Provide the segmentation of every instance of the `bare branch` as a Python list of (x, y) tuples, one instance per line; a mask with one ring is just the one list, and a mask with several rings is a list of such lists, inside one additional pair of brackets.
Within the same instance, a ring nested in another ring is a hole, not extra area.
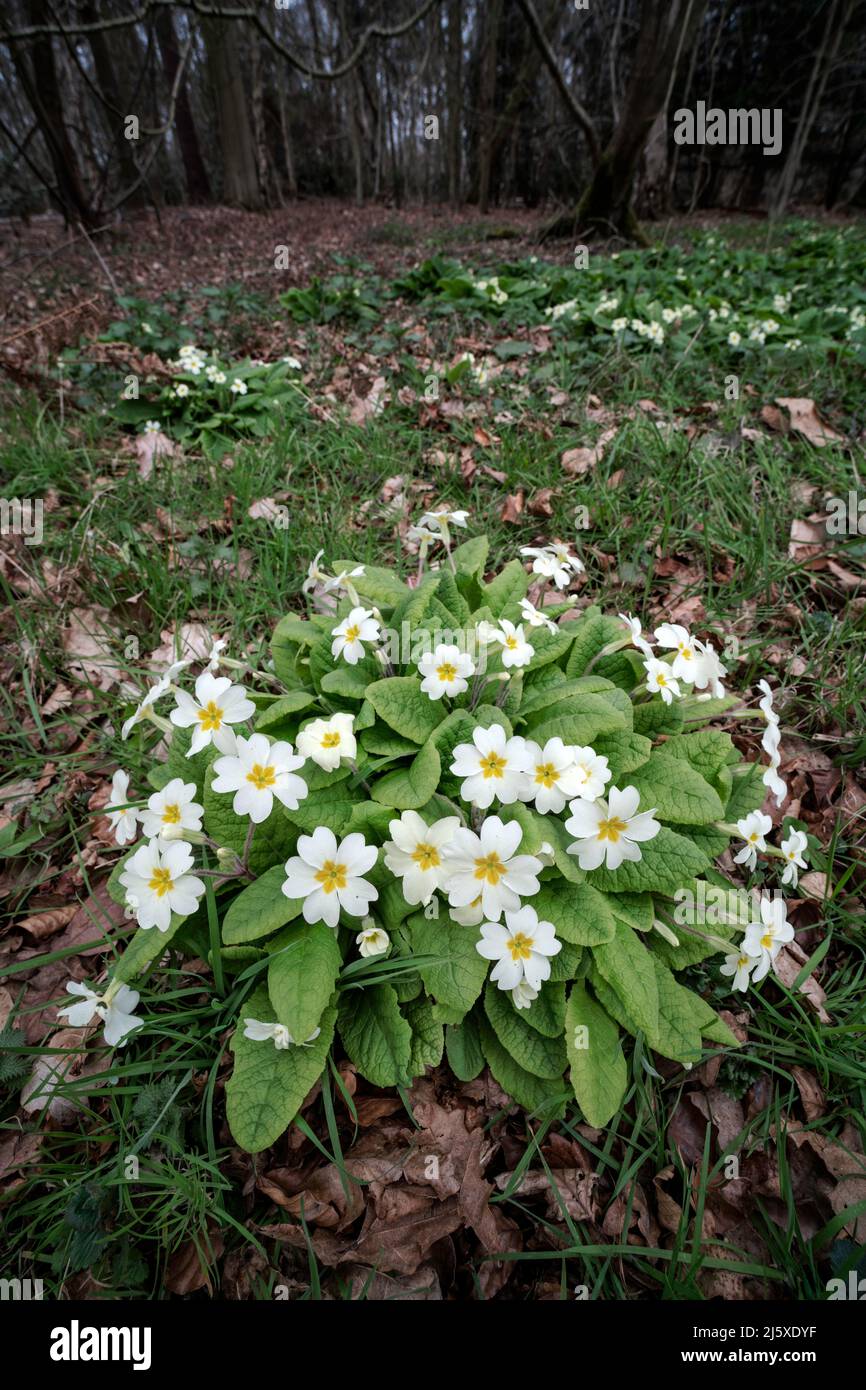
[(571, 91), (545, 34), (532, 0), (517, 0), (539, 50), (559, 92), (584, 134), (588, 144), (593, 164), (597, 165), (601, 155), (600, 147), (594, 124), (588, 113)]
[(271, 47), (297, 70), (309, 78), (328, 81), (339, 79), (353, 69), (362, 58), (371, 40), (397, 38), (408, 32), (439, 4), (442, 0), (425, 0), (408, 19), (390, 27), (379, 24), (368, 25), (349, 55), (335, 67), (329, 70), (310, 66), (279, 41), (257, 11), (243, 8), (227, 8), (202, 3), (202, 0), (146, 0), (141, 8), (129, 15), (107, 18), (96, 23), (68, 25), (62, 28), (54, 25), (37, 25), (17, 30), (3, 29), (2, 38), (8, 44), (45, 36), (79, 37), (98, 31), (115, 29), (141, 23), (152, 13), (162, 8), (181, 8), (190, 10), (198, 17), (247, 21), (261, 33)]

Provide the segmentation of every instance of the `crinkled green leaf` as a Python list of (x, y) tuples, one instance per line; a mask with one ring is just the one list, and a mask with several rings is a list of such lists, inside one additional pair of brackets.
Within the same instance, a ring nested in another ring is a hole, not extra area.
[(481, 992), (488, 969), (488, 961), (477, 952), (476, 943), (480, 938), (479, 929), (463, 927), (448, 920), (429, 921), (419, 913), (412, 917), (410, 924), (413, 953), (421, 955), (429, 955), (439, 958), (438, 963), (419, 966), (419, 972), (427, 990), (434, 999), (452, 1010), (465, 1014), (473, 1005)]
[(284, 864), (279, 864), (272, 867), (242, 889), (230, 904), (224, 916), (222, 932), (224, 942), (228, 945), (245, 943), (265, 937), (296, 918), (302, 911), (303, 899), (290, 900), (282, 893), (282, 885), (286, 877)]
[(702, 825), (722, 819), (724, 808), (718, 794), (691, 764), (683, 759), (668, 757), (663, 751), (654, 751), (650, 758), (630, 775), (629, 781), (640, 793), (640, 810), (654, 808), (657, 819), (685, 825)]
[(268, 992), (278, 1021), (286, 1026), (295, 1041), (305, 1041), (315, 1029), (331, 998), (342, 962), (336, 934), (323, 923), (300, 922), (285, 929), (270, 947), (273, 953), (268, 969)]
[(375, 682), (367, 688), (367, 698), (383, 721), (397, 733), (419, 745), (426, 741), (443, 718), (442, 702), (431, 700), (421, 689), (418, 677), (398, 676)]
[(342, 992), (339, 1009), (339, 1031), (346, 1053), (362, 1075), (375, 1086), (387, 1087), (405, 1084), (410, 1080), (412, 1030), (400, 1010), (396, 994), (389, 984), (385, 983)]
[(593, 948), (593, 957), (599, 972), (624, 1002), (631, 1015), (648, 1036), (654, 1035), (658, 1027), (659, 1001), (654, 959), (638, 935), (621, 920), (615, 919), (615, 934), (611, 940)]
[(484, 992), (484, 1005), (486, 1016), (500, 1043), (520, 1067), (538, 1077), (552, 1079), (561, 1077), (565, 1069), (566, 1059), (561, 1037), (550, 1038), (531, 1028), (522, 1016), (525, 1011), (519, 1011), (514, 1008), (509, 997), (492, 982), (488, 982)]
[(401, 810), (418, 808), (426, 804), (437, 789), (440, 775), (440, 756), (434, 744), (428, 740), (422, 747), (409, 765), (390, 772), (373, 783), (371, 791), (373, 798), (383, 805)]
[(628, 1073), (617, 1026), (604, 1009), (587, 991), (581, 982), (576, 982), (571, 991), (566, 1009), (565, 1026), (565, 1041), (570, 1069), (570, 1078), (575, 1097), (588, 1124), (596, 1128), (604, 1128), (620, 1108), (627, 1087)]
[(598, 946), (615, 937), (616, 923), (606, 894), (586, 884), (574, 885), (552, 881), (543, 883), (539, 893), (527, 901), (537, 912), (539, 920), (545, 920), (553, 923), (557, 937), (578, 946)]
[(226, 1085), (226, 1111), (229, 1127), (235, 1140), (241, 1148), (253, 1154), (269, 1147), (285, 1132), (323, 1070), (333, 1036), (336, 1011), (330, 1008), (321, 1019), (319, 1037), (309, 1045), (292, 1047), (285, 1051), (277, 1050), (271, 1041), (254, 1041), (243, 1037), (244, 1018), (254, 1018), (263, 1022), (276, 1022), (266, 987), (255, 992), (243, 1007), (231, 1044), (234, 1055), (233, 1073)]

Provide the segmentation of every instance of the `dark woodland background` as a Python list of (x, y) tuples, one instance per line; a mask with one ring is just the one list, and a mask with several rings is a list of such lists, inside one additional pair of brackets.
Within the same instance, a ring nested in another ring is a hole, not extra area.
[[(313, 194), (399, 206), (409, 202), (562, 207), (569, 221), (628, 229), (634, 213), (651, 218), (708, 206), (781, 213), (795, 204), (858, 207), (866, 200), (866, 5), (860, 0), (278, 0), (278, 4), (198, 0), (5, 0), (0, 30), (0, 215), (28, 215), (59, 208), (70, 222), (93, 226), (133, 206), (219, 203), (258, 211)], [(679, 147), (672, 142), (673, 111), (702, 99), (711, 106), (781, 108), (785, 138), (780, 156), (767, 159), (758, 146)], [(138, 140), (128, 139), (130, 115), (138, 118)]]

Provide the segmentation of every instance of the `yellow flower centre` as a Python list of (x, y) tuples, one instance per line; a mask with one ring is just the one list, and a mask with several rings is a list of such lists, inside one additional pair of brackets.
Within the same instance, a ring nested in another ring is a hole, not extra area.
[(506, 768), (507, 764), (505, 759), (494, 753), (490, 753), (481, 759), (480, 764), (480, 768), (483, 774), (485, 780), (492, 778), (501, 779)]
[(531, 955), (534, 939), (520, 932), (512, 936), (508, 944), (508, 948), (512, 958), (515, 961), (528, 959)]
[(321, 741), (322, 748), (333, 748), (339, 746), (341, 739), (339, 732), (333, 731), (329, 731), (324, 734)]
[(495, 885), (506, 872), (505, 866), (495, 851), (488, 855), (475, 860), (475, 878)]
[(683, 644), (679, 644), (678, 650), (680, 655), (685, 659), (688, 660), (692, 659), (693, 654), (693, 650), (689, 647)]
[(507, 637), (504, 645), (510, 650), (515, 650), (518, 646), (518, 641), (513, 635)]
[(599, 822), (598, 835), (598, 840), (608, 840), (614, 843), (618, 841), (623, 832), (627, 829), (627, 823), (617, 817), (613, 816)]
[(749, 842), (753, 844), (757, 843), (759, 837), (757, 832), (752, 832), (749, 837)]
[(444, 663), (438, 667), (436, 673), (439, 680), (443, 682), (450, 682), (455, 680), (457, 676), (457, 672), (455, 666), (449, 663)]
[(178, 824), (181, 820), (181, 814), (179, 804), (172, 803), (165, 806), (162, 815), (162, 822), (165, 824)]
[(346, 887), (347, 877), (346, 867), (338, 862), (327, 860), (315, 875), (316, 880), (322, 887), (326, 894)]
[(419, 843), (412, 853), (413, 861), (426, 871), (439, 866), (441, 862), (441, 858), (435, 846), (427, 843)]
[(149, 882), (149, 888), (160, 898), (166, 894), (172, 888), (172, 880), (170, 871), (165, 868), (157, 868), (152, 871), (152, 876)]
[(745, 955), (739, 955), (737, 965), (741, 968), (746, 966), (749, 964), (750, 958)]
[(252, 784), (258, 790), (264, 790), (274, 785), (276, 780), (276, 770), (271, 766), (255, 763), (250, 771), (246, 776), (246, 780)]
[(555, 785), (557, 777), (557, 771), (555, 767), (552, 763), (541, 764), (536, 766), (535, 775), (535, 782), (549, 789)]
[(197, 716), (202, 726), (202, 730), (206, 732), (219, 730), (222, 722), (223, 712), (221, 708), (217, 705), (215, 701), (211, 700), (207, 705), (198, 709)]
[(761, 944), (763, 948), (768, 950), (772, 948), (774, 939), (772, 934), (768, 932), (763, 935), (761, 939)]
[(345, 636), (346, 643), (354, 643), (358, 638), (360, 634), (360, 627), (356, 625), (352, 625), (346, 629)]
[(666, 687), (667, 683), (666, 678), (663, 672), (659, 672), (656, 677), (658, 685), (662, 687)]

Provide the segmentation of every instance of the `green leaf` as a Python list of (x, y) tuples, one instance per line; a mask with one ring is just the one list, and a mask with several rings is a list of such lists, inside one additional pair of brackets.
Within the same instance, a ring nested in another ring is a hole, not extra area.
[(256, 718), (255, 725), (256, 729), (263, 732), (268, 731), (286, 721), (293, 715), (302, 711), (315, 704), (316, 698), (314, 694), (308, 691), (300, 690), (294, 690), (279, 698), (260, 712)]
[(612, 871), (603, 867), (587, 872), (588, 881), (595, 887), (610, 892), (632, 892), (655, 891), (671, 895), (683, 884), (703, 873), (709, 863), (709, 858), (688, 839), (663, 826), (652, 840), (640, 843), (642, 857), (640, 861), (624, 863)]
[(449, 921), (429, 921), (419, 912), (410, 921), (413, 953), (437, 957), (437, 964), (419, 965), (419, 972), (429, 994), (438, 1002), (462, 1015), (468, 1012), (480, 994), (487, 974), (488, 962), (476, 951), (477, 931)]
[(531, 899), (530, 905), (534, 907), (539, 919), (553, 922), (557, 937), (577, 946), (598, 946), (613, 939), (616, 932), (616, 922), (607, 896), (588, 884), (574, 885), (558, 884), (553, 881), (542, 882), (540, 892)]
[(470, 1081), (479, 1075), (485, 1063), (477, 1020), (474, 1013), (467, 1015), (462, 1024), (446, 1027), (445, 1040), (446, 1053), (449, 1066), (456, 1076), (463, 1081)]
[(386, 1087), (407, 1084), (409, 1080), (412, 1043), (412, 1029), (401, 1013), (395, 991), (388, 983), (347, 990), (341, 996), (339, 1012), (340, 1035), (348, 1056), (363, 1076), (375, 1086)]
[(630, 1014), (649, 1037), (658, 1030), (659, 1014), (659, 1000), (655, 972), (655, 961), (634, 931), (620, 920), (616, 920), (616, 935), (608, 942), (593, 948), (593, 958), (600, 973), (625, 1004)]
[(543, 674), (555, 672), (559, 677), (542, 684), (535, 682), (528, 688), (521, 703), (520, 714), (524, 717), (544, 710), (549, 706), (568, 701), (573, 705), (578, 703), (585, 695), (601, 693), (611, 688), (611, 683), (603, 678), (584, 677), (567, 680), (559, 668), (552, 666), (545, 666), (539, 669)]
[(534, 740), (543, 745), (550, 738), (560, 736), (565, 743), (581, 746), (592, 745), (599, 735), (613, 733), (627, 729), (627, 719), (623, 712), (615, 707), (605, 694), (588, 694), (580, 698), (579, 703), (572, 707), (570, 702), (570, 712), (555, 719), (549, 719), (550, 710), (543, 711), (545, 719), (536, 724), (531, 717), (528, 723)]
[(628, 1074), (616, 1024), (597, 1001), (590, 996), (580, 981), (573, 986), (566, 1009), (565, 1038), (573, 1092), (588, 1124), (596, 1128), (604, 1128), (619, 1109), (627, 1088)]
[[(562, 1038), (565, 1014), (565, 983), (554, 983), (549, 980), (542, 985), (537, 997), (528, 1008), (520, 1011), (519, 1017), (531, 1027), (548, 1038)], [(516, 1011), (513, 1000), (510, 1005)]]
[(630, 782), (640, 793), (640, 810), (654, 808), (657, 818), (685, 825), (704, 825), (723, 818), (724, 807), (717, 793), (694, 768), (688, 761), (657, 751), (630, 776)]
[(482, 588), (482, 600), (490, 609), (495, 618), (499, 618), (505, 609), (517, 605), (526, 594), (528, 589), (528, 576), (519, 560), (515, 559), (508, 562), (495, 578)]
[(264, 1022), (276, 1022), (266, 988), (262, 987), (253, 994), (244, 1006), (231, 1044), (234, 1055), (234, 1070), (226, 1086), (226, 1115), (232, 1135), (240, 1147), (253, 1154), (270, 1146), (285, 1132), (321, 1073), (333, 1038), (335, 1010), (328, 1010), (321, 1020), (319, 1037), (310, 1045), (292, 1047), (285, 1051), (277, 1050), (270, 1041), (254, 1041), (243, 1037), (243, 1018), (254, 1018)]
[(485, 1013), (500, 1043), (522, 1069), (542, 1078), (553, 1079), (561, 1077), (565, 1069), (566, 1059), (561, 1037), (549, 1038), (530, 1027), (519, 1012), (514, 1008), (509, 997), (492, 982), (488, 982), (484, 994)]
[(268, 969), (268, 993), (278, 1021), (286, 1026), (296, 1042), (304, 1042), (319, 1024), (320, 1019), (331, 998), (342, 962), (336, 934), (322, 922), (311, 924), (304, 922), (286, 928), (271, 946), (273, 953)]
[(767, 793), (767, 789), (762, 780), (765, 768), (761, 765), (756, 763), (748, 765), (748, 771), (743, 773), (735, 772), (732, 788), (725, 810), (724, 821), (735, 823), (753, 811), (761, 808)]
[(422, 747), (408, 767), (396, 769), (379, 779), (372, 785), (371, 794), (378, 803), (401, 810), (416, 809), (426, 804), (437, 789), (440, 775), (440, 757), (435, 745), (428, 740)]
[(119, 980), (125, 983), (129, 983), (139, 976), (157, 959), (161, 956), (179, 929), (189, 919), (173, 914), (167, 931), (161, 931), (155, 927), (146, 929), (138, 927), (131, 937), (119, 960), (111, 972), (112, 980)]
[(547, 1119), (557, 1117), (564, 1112), (567, 1092), (563, 1081), (539, 1078), (523, 1069), (502, 1045), (486, 1019), (480, 1019), (479, 1023), (482, 1046), (487, 1063), (494, 1078), (506, 1093), (531, 1114)]
[(566, 673), (569, 678), (583, 676), (587, 665), (605, 646), (614, 641), (622, 640), (627, 634), (626, 626), (617, 619), (607, 615), (603, 615), (598, 607), (594, 605), (585, 611), (582, 617), (566, 625), (573, 631), (573, 645), (566, 668)]
[(430, 1001), (423, 997), (417, 997), (408, 1002), (404, 1007), (404, 1013), (412, 1031), (410, 1063), (410, 1071), (413, 1077), (424, 1073), (426, 1068), (438, 1066), (442, 1058), (444, 1047), (444, 1029), (442, 1024), (435, 1019)]
[(489, 550), (489, 542), (486, 535), (480, 535), (467, 540), (454, 549), (452, 556), (457, 574), (464, 574), (476, 579), (480, 579), (485, 567)]
[(350, 699), (363, 700), (369, 683), (377, 679), (381, 672), (381, 666), (369, 658), (354, 665), (344, 662), (324, 672), (319, 682), (320, 688), (324, 693)]
[(335, 786), (327, 786), (311, 792), (294, 811), (283, 810), (284, 817), (304, 833), (311, 833), (319, 826), (326, 826), (339, 837), (343, 834), (352, 818), (354, 810), (362, 799), (363, 791), (354, 791), (346, 781), (341, 781)]
[(594, 750), (600, 755), (607, 757), (612, 777), (612, 784), (619, 786), (622, 778), (646, 762), (652, 751), (652, 741), (643, 735), (629, 732), (620, 732), (598, 736), (593, 742)]
[(242, 890), (231, 902), (223, 920), (223, 941), (228, 945), (242, 944), (267, 936), (298, 916), (302, 910), (303, 899), (290, 900), (282, 892), (282, 884), (286, 878), (284, 865), (280, 864), (272, 867)]
[(384, 679), (373, 683), (367, 689), (367, 697), (377, 713), (389, 727), (402, 736), (418, 744), (425, 743), (444, 716), (439, 702), (431, 700), (420, 688), (420, 680), (415, 677), (403, 676)]
[(671, 1059), (685, 1063), (693, 1063), (699, 1060), (701, 1053), (701, 1024), (709, 1021), (707, 1015), (714, 1020), (716, 1016), (696, 995), (678, 983), (673, 975), (657, 957), (650, 955), (656, 975), (659, 1009), (657, 1027), (651, 1032), (647, 1030), (648, 1041), (654, 1050)]
[(683, 728), (683, 712), (681, 703), (674, 701), (668, 706), (660, 697), (651, 700), (634, 705), (633, 726), (635, 732), (653, 739), (660, 734), (676, 734)]

